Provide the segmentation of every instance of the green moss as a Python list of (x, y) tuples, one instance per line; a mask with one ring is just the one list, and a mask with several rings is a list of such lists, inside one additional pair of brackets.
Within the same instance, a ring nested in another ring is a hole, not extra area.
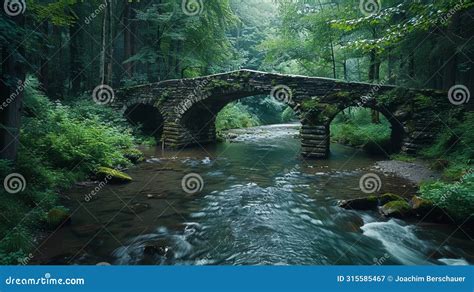
[(47, 214), (47, 218), (46, 219), (49, 227), (54, 229), (67, 222), (70, 221), (70, 217), (69, 210), (63, 207), (55, 207), (50, 210)]
[(319, 104), (319, 100), (317, 99), (311, 99), (307, 100), (304, 100), (301, 104), (301, 108), (304, 110), (308, 110), (317, 109)]
[(421, 109), (429, 107), (433, 105), (432, 98), (422, 94), (416, 94), (414, 98), (415, 107), (418, 109)]
[(416, 158), (412, 156), (404, 154), (395, 154), (390, 156), (390, 159), (399, 161), (408, 162), (412, 162), (416, 161)]
[(400, 213), (406, 213), (410, 211), (411, 210), (411, 206), (404, 200), (398, 200), (396, 201), (391, 201), (385, 204), (384, 204), (383, 208), (387, 210), (387, 211), (391, 213), (395, 212)]
[(112, 181), (110, 182), (119, 183), (127, 183), (132, 181), (133, 179), (128, 175), (122, 172), (115, 169), (104, 167), (99, 167), (96, 173), (97, 177), (100, 179), (106, 179)]
[(384, 202), (399, 201), (404, 200), (401, 196), (391, 193), (387, 193), (380, 196), (380, 201), (381, 199), (382, 204), (384, 204)]
[(144, 160), (144, 154), (139, 150), (134, 148), (130, 148), (130, 149), (123, 150), (123, 153), (124, 157), (131, 161), (131, 162), (137, 164), (135, 163), (143, 162)]

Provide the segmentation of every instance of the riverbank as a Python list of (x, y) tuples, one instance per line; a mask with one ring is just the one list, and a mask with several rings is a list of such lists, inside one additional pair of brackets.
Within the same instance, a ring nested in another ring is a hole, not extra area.
[(376, 171), (380, 171), (384, 173), (395, 175), (402, 177), (410, 181), (419, 185), (423, 182), (433, 181), (437, 180), (441, 178), (441, 172), (430, 169), (428, 163), (418, 160), (415, 162), (408, 162), (393, 160), (385, 160), (376, 162), (372, 169)]

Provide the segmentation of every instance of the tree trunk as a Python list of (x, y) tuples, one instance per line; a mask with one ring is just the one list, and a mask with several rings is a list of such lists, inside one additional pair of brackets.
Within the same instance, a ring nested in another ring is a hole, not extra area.
[[(2, 73), (0, 79), (0, 104), (1, 108), (0, 121), (0, 159), (15, 161), (17, 157), (19, 144), (22, 108), (22, 104), (25, 78), (25, 70), (20, 56), (24, 54), (24, 50), (21, 46), (16, 49), (14, 53), (9, 50), (12, 47), (18, 46), (10, 44), (10, 47), (2, 46)], [(24, 23), (24, 17), (21, 15), (15, 17), (15, 23), (21, 28)]]
[(107, 64), (107, 84), (111, 86), (112, 86), (113, 82), (113, 60), (114, 48), (113, 43), (114, 39), (113, 24), (113, 1), (110, 1), (108, 7), (109, 11), (108, 24), (108, 42), (107, 47), (108, 45)]
[(458, 38), (460, 26), (460, 13), (455, 13), (452, 17), (451, 22), (446, 32), (450, 39), (450, 40), (446, 40), (447, 50), (445, 55), (447, 59), (444, 69), (443, 80), (443, 88), (447, 89), (451, 87), (456, 84), (457, 78), (457, 74), (458, 58), (456, 50), (456, 44), (452, 43), (451, 39), (452, 40), (456, 40)]
[[(45, 40), (42, 45), (42, 53), (40, 59), (40, 67), (39, 80), (43, 87), (44, 91), (48, 94), (49, 94), (49, 90), (48, 73), (49, 75), (48, 59), (49, 53), (48, 44)], [(42, 27), (43, 33), (45, 38), (49, 40), (49, 23), (46, 21), (44, 21)]]
[[(131, 7), (132, 3), (125, 1), (125, 10), (123, 15), (124, 35), (124, 61), (128, 59), (132, 56), (132, 35), (131, 31), (132, 29), (131, 25), (132, 11)], [(128, 62), (124, 64), (125, 74), (127, 78), (131, 78), (133, 74), (133, 64), (132, 62)]]
[[(77, 18), (74, 23), (69, 26), (69, 38), (70, 60), (69, 62), (70, 66), (69, 79), (71, 83), (71, 93), (76, 94), (81, 91), (82, 77), (82, 67), (79, 48), (82, 44), (80, 33), (81, 28), (79, 24)], [(76, 17), (72, 12), (70, 17)], [(75, 9), (79, 6), (74, 6)], [(79, 15), (78, 11), (75, 12)]]
[[(105, 9), (103, 18), (102, 29), (102, 44), (100, 60), (100, 74), (101, 84), (105, 84), (106, 80), (106, 54), (107, 34), (108, 13), (108, 9)], [(108, 5), (107, 0), (104, 0), (104, 4)]]

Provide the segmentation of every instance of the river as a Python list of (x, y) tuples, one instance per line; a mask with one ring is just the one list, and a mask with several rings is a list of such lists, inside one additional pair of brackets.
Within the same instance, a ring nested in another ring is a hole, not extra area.
[[(33, 261), (37, 264), (191, 265), (310, 265), (469, 264), (474, 264), (474, 248), (469, 234), (454, 226), (412, 222), (384, 218), (375, 212), (355, 212), (337, 207), (337, 200), (360, 196), (359, 181), (380, 158), (370, 157), (361, 150), (335, 144), (331, 145), (331, 157), (327, 160), (305, 160), (299, 154), (298, 128), (293, 125), (275, 125), (235, 131), (236, 141), (178, 151), (162, 151), (159, 147), (143, 149), (148, 161), (127, 170), (135, 181), (126, 185), (106, 185), (87, 203), (84, 198), (97, 186), (77, 186), (66, 192), (64, 204), (72, 210), (72, 223), (51, 234), (39, 247)], [(405, 179), (379, 173), (383, 181), (381, 193), (391, 192), (408, 197), (416, 193), (418, 187)], [(182, 187), (182, 178), (189, 173), (199, 174), (204, 181), (201, 193), (187, 194)]]

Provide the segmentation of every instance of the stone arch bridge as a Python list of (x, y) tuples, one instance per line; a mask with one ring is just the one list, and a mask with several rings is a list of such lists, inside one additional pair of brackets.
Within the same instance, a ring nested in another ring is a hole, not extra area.
[(245, 97), (253, 96), (270, 95), (291, 107), (296, 113), (302, 124), (300, 136), (303, 156), (314, 158), (327, 158), (330, 152), (330, 122), (340, 111), (352, 106), (359, 106), (377, 110), (389, 120), (392, 128), (392, 146), (398, 151), (413, 153), (432, 141), (440, 126), (433, 122), (436, 108), (452, 107), (447, 97), (447, 93), (433, 90), (422, 90), (406, 89), (388, 85), (353, 82), (324, 78), (277, 74), (248, 70), (236, 71), (197, 78), (170, 80), (122, 89), (117, 92), (115, 101), (122, 109), (129, 120), (139, 122), (159, 137), (166, 148), (181, 148), (199, 144), (216, 142), (215, 118), (219, 111), (229, 103)]

